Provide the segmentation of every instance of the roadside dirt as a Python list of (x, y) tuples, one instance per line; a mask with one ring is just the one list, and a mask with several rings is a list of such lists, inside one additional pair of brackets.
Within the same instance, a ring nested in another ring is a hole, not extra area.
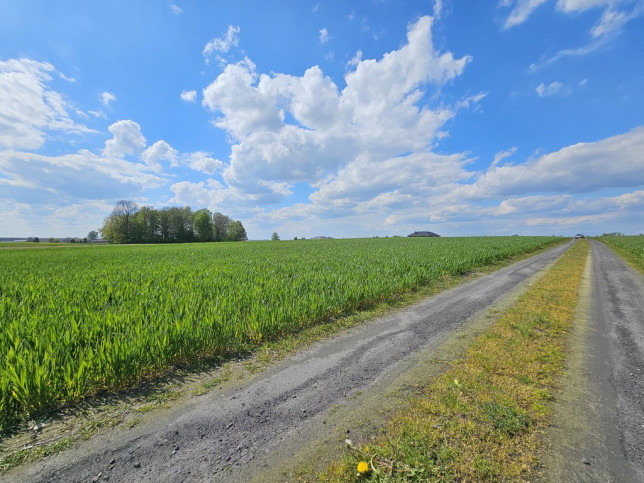
[(599, 482), (644, 482), (644, 281), (640, 275), (603, 244), (591, 240), (592, 249), (585, 273), (577, 319), (571, 337), (567, 370), (556, 398), (553, 423), (547, 434), (548, 453), (544, 460), (542, 481)]
[(357, 442), (375, 429), (383, 427), (389, 412), (413, 393), (416, 386), (439, 374), (447, 362), (460, 354), (475, 335), (490, 325), (496, 311), (501, 310), (524, 291), (537, 274), (556, 260), (570, 245), (565, 244), (426, 300), (400, 312), (378, 319), (309, 348), (273, 366), (250, 380), (232, 381), (205, 395), (159, 412), (131, 429), (118, 427), (104, 431), (76, 447), (14, 470), (2, 476), (4, 481), (158, 481), (294, 481), (293, 468), (299, 468), (310, 474), (340, 452), (345, 437)]

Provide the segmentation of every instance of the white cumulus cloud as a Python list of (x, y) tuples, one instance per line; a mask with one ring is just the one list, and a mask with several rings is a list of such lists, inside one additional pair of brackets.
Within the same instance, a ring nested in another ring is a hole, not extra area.
[(197, 99), (197, 94), (196, 90), (183, 90), (180, 94), (180, 98), (184, 101), (189, 102), (193, 102)]
[(238, 26), (229, 25), (225, 35), (220, 38), (212, 38), (205, 46), (202, 52), (205, 58), (214, 52), (227, 53), (231, 47), (239, 45), (239, 37), (240, 27)]
[(221, 161), (212, 157), (209, 153), (198, 151), (186, 155), (185, 161), (188, 166), (192, 169), (209, 175), (213, 175), (223, 167), (224, 163)]
[(516, 197), (507, 199), (502, 201), (496, 210), (496, 215), (507, 215), (515, 213), (520, 213), (522, 214), (558, 210), (567, 207), (573, 198), (571, 195), (532, 195), (534, 196)]
[(358, 50), (352, 59), (350, 59), (347, 63), (348, 66), (352, 66), (354, 67), (358, 65), (362, 59), (363, 57), (363, 52), (360, 50)]
[(235, 190), (227, 189), (222, 186), (220, 182), (214, 179), (207, 179), (209, 180), (197, 182), (183, 181), (175, 183), (170, 186), (170, 191), (175, 195), (168, 202), (178, 204), (205, 207), (213, 211), (218, 211), (228, 213), (232, 213), (233, 206), (240, 200), (237, 196)]
[(277, 129), (281, 126), (282, 118), (278, 109), (274, 104), (274, 99), (271, 94), (265, 91), (264, 84), (254, 87), (258, 77), (255, 71), (255, 64), (247, 58), (243, 61), (226, 66), (223, 73), (203, 91), (203, 104), (214, 111), (220, 111), (224, 116), (214, 123), (228, 132), (237, 139), (241, 139), (258, 129), (265, 130)]
[(633, 188), (644, 185), (644, 164), (641, 157), (644, 150), (644, 125), (626, 133), (587, 143), (578, 143), (521, 164), (498, 166), (492, 166), (471, 185), (462, 186), (452, 194), (453, 199), (484, 199), (499, 196), (526, 195), (531, 193), (550, 192), (578, 194), (591, 192), (612, 188)]
[(326, 28), (322, 28), (319, 32), (319, 41), (322, 45), (323, 44), (329, 41), (330, 37), (328, 32)]
[[(288, 184), (305, 181), (317, 187), (333, 177), (342, 166), (364, 169), (363, 176), (377, 168), (379, 162), (386, 163), (400, 153), (425, 150), (437, 136), (439, 129), (455, 112), (447, 107), (431, 109), (422, 102), (428, 88), (440, 85), (460, 75), (471, 58), (467, 56), (455, 58), (451, 52), (440, 52), (434, 49), (431, 35), (432, 17), (423, 17), (408, 28), (407, 43), (397, 50), (387, 53), (380, 60), (364, 59), (356, 62), (355, 69), (345, 75), (346, 86), (342, 90), (316, 66), (307, 69), (303, 76), (258, 74), (254, 63), (248, 59), (230, 65), (203, 91), (203, 105), (221, 115), (213, 121), (216, 126), (227, 131), (234, 143), (231, 150), (230, 163), (224, 170), (224, 178), (230, 185), (242, 189), (262, 202), (277, 201), (290, 193)], [(367, 151), (372, 164), (368, 166), (359, 161)], [(287, 122), (287, 113), (293, 121)]]
[(513, 155), (517, 152), (518, 148), (517, 147), (513, 147), (509, 149), (495, 154), (493, 161), (491, 165), (492, 166), (497, 166), (504, 159)]
[[(168, 161), (171, 166), (177, 166), (178, 154), (177, 150), (173, 148), (166, 142), (162, 140), (159, 140), (144, 150), (141, 154), (141, 158), (146, 164), (156, 171), (161, 171), (162, 169), (161, 161)], [(143, 144), (145, 141), (143, 137)]]
[(68, 111), (73, 111), (64, 96), (57, 92), (48, 88), (47, 84), (52, 80), (51, 75), (56, 72), (54, 66), (48, 63), (23, 58), (0, 61), (0, 147), (23, 149), (37, 149), (45, 143), (48, 131), (59, 131), (76, 134), (94, 132), (85, 126), (77, 123), (71, 118)]
[(564, 85), (557, 81), (555, 81), (547, 85), (542, 83), (535, 89), (539, 97), (543, 97), (553, 95), (560, 91)]
[(84, 149), (77, 152), (58, 156), (49, 156), (29, 152), (9, 151), (0, 152), (0, 173), (12, 180), (10, 185), (0, 178), (0, 199), (6, 196), (11, 199), (28, 199), (33, 206), (57, 202), (59, 206), (79, 199), (88, 200), (97, 200), (115, 197), (130, 196), (144, 188), (155, 189), (167, 183), (166, 178), (150, 172), (150, 168), (142, 163), (130, 162), (118, 157), (101, 156)]
[(121, 158), (127, 155), (138, 155), (146, 148), (146, 140), (141, 131), (139, 124), (130, 120), (119, 120), (108, 127), (108, 131), (113, 135), (112, 139), (107, 140), (102, 154), (107, 157), (116, 157)]
[(103, 92), (100, 97), (102, 104), (107, 107), (109, 106), (111, 102), (115, 101), (117, 99), (115, 95), (113, 93), (107, 92)]

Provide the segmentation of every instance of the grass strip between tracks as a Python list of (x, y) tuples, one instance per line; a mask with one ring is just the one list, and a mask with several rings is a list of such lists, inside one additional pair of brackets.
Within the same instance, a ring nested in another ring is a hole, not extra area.
[(530, 478), (535, 470), (542, 433), (551, 414), (549, 402), (563, 368), (566, 352), (567, 333), (573, 320), (578, 299), (578, 291), (589, 249), (588, 241), (577, 243), (539, 280), (483, 334), (469, 348), (464, 358), (455, 362), (447, 372), (426, 387), (424, 394), (411, 400), (410, 405), (395, 416), (386, 430), (367, 444), (355, 445), (349, 441), (342, 461), (332, 465), (318, 478), (327, 481), (518, 481)]

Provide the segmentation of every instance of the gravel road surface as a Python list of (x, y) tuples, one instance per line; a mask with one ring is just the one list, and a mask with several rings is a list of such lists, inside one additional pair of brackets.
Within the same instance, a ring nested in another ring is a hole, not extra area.
[[(357, 423), (339, 419), (344, 407), (370, 400), (378, 407), (391, 386), (390, 381), (397, 380), (417, 366), (419, 361), (431, 358), (446, 341), (456, 338), (478, 317), (512, 293), (516, 293), (538, 272), (558, 258), (571, 244), (565, 244), (426, 300), (409, 308), (358, 327), (299, 353), (286, 361), (276, 363), (252, 381), (229, 386), (192, 400), (130, 430), (120, 429), (107, 430), (79, 446), (30, 465), (18, 468), (2, 477), (6, 481), (28, 481), (83, 482), (100, 481), (123, 482), (152, 481), (156, 482), (277, 480), (276, 476), (268, 476), (275, 465), (298, 461), (296, 456), (325, 435), (338, 446), (338, 430), (353, 438)], [(625, 354), (620, 371), (614, 379), (621, 385), (634, 384), (630, 373), (641, 375), (642, 328), (640, 324), (637, 341), (628, 338), (639, 347), (639, 359), (629, 360), (630, 354)], [(629, 389), (618, 403), (627, 418), (638, 419), (630, 395), (637, 391)], [(614, 329), (611, 337), (619, 338), (633, 327), (621, 324)], [(642, 448), (631, 447), (630, 438), (625, 445), (630, 453), (641, 462)], [(609, 291), (609, 299), (621, 296)]]
[(551, 433), (551, 454), (545, 462), (545, 481), (644, 483), (644, 278), (601, 242), (591, 241), (591, 258), (585, 274), (586, 284), (582, 291), (582, 303), (579, 323), (573, 334), (569, 368), (556, 410), (554, 427)]

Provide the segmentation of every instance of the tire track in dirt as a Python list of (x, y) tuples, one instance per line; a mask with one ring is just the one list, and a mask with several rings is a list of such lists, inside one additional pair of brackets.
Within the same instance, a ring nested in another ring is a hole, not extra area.
[(568, 367), (555, 408), (553, 425), (547, 437), (550, 448), (544, 461), (545, 481), (597, 482), (644, 482), (644, 281), (641, 275), (630, 267), (608, 247), (596, 241), (591, 241), (592, 250), (586, 272), (577, 322), (572, 334)]

